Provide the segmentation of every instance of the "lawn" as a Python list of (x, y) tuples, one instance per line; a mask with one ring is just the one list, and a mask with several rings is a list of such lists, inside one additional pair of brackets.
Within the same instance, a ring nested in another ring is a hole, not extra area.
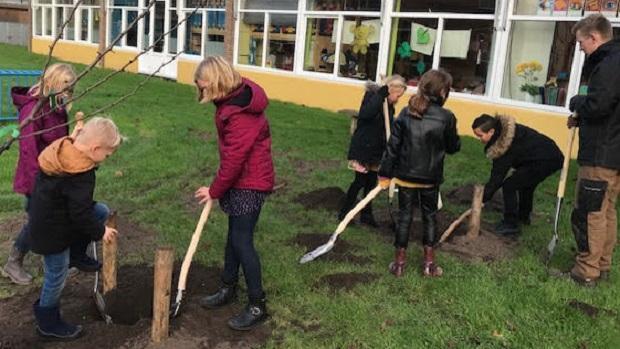
[[(343, 114), (272, 100), (267, 113), (272, 127), (273, 147), (278, 182), (286, 181), (287, 186), (269, 198), (260, 217), (255, 240), (262, 259), (264, 283), (268, 297), (273, 334), (264, 346), (289, 348), (620, 348), (620, 277), (614, 272), (612, 280), (592, 289), (583, 288), (567, 280), (549, 277), (541, 261), (541, 253), (552, 234), (557, 174), (543, 183), (536, 192), (535, 207), (537, 214), (532, 225), (523, 230), (514, 258), (489, 262), (469, 262), (439, 250), (439, 260), (445, 271), (444, 278), (429, 280), (421, 277), (417, 269), (422, 249), (417, 243), (409, 247), (409, 265), (404, 278), (396, 279), (386, 270), (393, 253), (392, 242), (383, 235), (358, 225), (348, 228), (340, 239), (357, 247), (356, 254), (370, 261), (358, 264), (322, 259), (301, 266), (297, 261), (306, 249), (289, 242), (302, 233), (332, 233), (338, 223), (333, 212), (306, 209), (294, 200), (300, 194), (331, 186), (346, 189), (352, 177), (345, 160), (349, 139), (349, 119)], [(200, 211), (192, 196), (197, 187), (209, 184), (218, 164), (216, 137), (212, 106), (198, 105), (193, 87), (153, 78), (139, 93), (105, 114), (115, 120), (128, 140), (98, 171), (96, 198), (108, 203), (127, 219), (155, 233), (157, 244), (172, 244), (178, 257), (184, 253)], [(463, 150), (447, 159), (442, 193), (466, 184), (485, 181), (491, 165), (483, 156), (481, 145), (471, 137), (463, 137)], [(0, 255), (4, 263), (10, 245), (9, 237), (17, 233), (3, 223), (22, 215), (22, 198), (11, 191), (17, 151), (15, 147), (0, 156)], [(199, 248), (194, 261), (208, 266), (221, 264), (227, 224), (226, 217), (217, 207), (211, 215), (202, 240), (209, 248)], [(145, 77), (132, 74), (120, 75), (75, 104), (73, 110), (92, 111), (129, 91)], [(570, 267), (575, 244), (567, 221), (572, 200), (576, 164), (573, 161), (561, 227), (562, 240), (552, 263), (555, 268), (566, 269)], [(24, 48), (0, 44), (0, 68), (41, 69), (45, 57), (28, 53)], [(371, 273), (376, 277), (349, 290), (332, 290), (319, 281), (333, 273)], [(77, 91), (87, 87), (109, 71), (95, 69), (77, 86)], [(19, 297), (20, 289), (1, 280), (0, 298)], [(574, 306), (576, 300), (610, 312), (601, 311), (593, 318)], [(456, 214), (465, 207), (445, 200), (445, 209)], [(378, 204), (380, 209), (385, 207), (386, 198), (380, 197)], [(153, 263), (151, 257), (135, 263)]]

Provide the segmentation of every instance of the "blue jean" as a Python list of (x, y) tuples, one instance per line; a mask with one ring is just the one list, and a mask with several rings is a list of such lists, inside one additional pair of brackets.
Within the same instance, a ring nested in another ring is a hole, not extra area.
[[(24, 254), (28, 253), (31, 249), (29, 241), (30, 227), (29, 216), (26, 222), (23, 226), (14, 243), (14, 247)], [(97, 202), (94, 207), (95, 216), (97, 217), (97, 220), (105, 223), (110, 212), (108, 206), (103, 203)], [(25, 195), (25, 209), (26, 213), (29, 213), (30, 201), (30, 195)], [(80, 245), (76, 246), (79, 250)]]
[(243, 268), (247, 289), (248, 296), (251, 301), (256, 301), (264, 298), (264, 294), (262, 286), (261, 266), (259, 257), (253, 242), (254, 228), (259, 218), (260, 210), (249, 214), (237, 216), (229, 216), (229, 225), (227, 242), (225, 252), (225, 256), (224, 271), (222, 277), (222, 281), (226, 284), (231, 285), (237, 283), (240, 265)]
[[(44, 255), (44, 278), (39, 303), (40, 307), (52, 307), (59, 306), (60, 298), (66, 279), (70, 260), (71, 250), (77, 247), (82, 248), (83, 244), (84, 251), (90, 241), (87, 239), (77, 241), (70, 247), (57, 254)], [(98, 221), (104, 224), (109, 214), (109, 208), (104, 204), (100, 203), (96, 203), (94, 209), (95, 215)]]

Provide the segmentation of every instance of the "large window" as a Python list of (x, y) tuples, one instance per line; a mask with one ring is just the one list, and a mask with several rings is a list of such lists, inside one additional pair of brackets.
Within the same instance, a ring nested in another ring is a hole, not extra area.
[(33, 27), (33, 35), (40, 36), (54, 37), (61, 33), (61, 39), (90, 42), (96, 43), (98, 39), (98, 0), (83, 0), (74, 14), (72, 19), (66, 25), (62, 33), (59, 32), (63, 25), (71, 16), (73, 10), (74, 4), (78, 0), (35, 0), (32, 5)]
[[(186, 0), (184, 9), (182, 8), (182, 18), (189, 18), (183, 26), (184, 37), (183, 52), (190, 55), (205, 56), (225, 55), (224, 39), (226, 22), (225, 1), (221, 0), (211, 0), (207, 1), (193, 0)], [(191, 15), (194, 10), (202, 4), (206, 4), (206, 8), (200, 7), (198, 11)]]
[(421, 75), (431, 69), (443, 68), (453, 76), (453, 91), (462, 93), (482, 95), (488, 95), (492, 66), (491, 62), (493, 55), (496, 38), (494, 27), (495, 21), (495, 1), (466, 2), (445, 1), (423, 1), (409, 2), (396, 0), (395, 5), (396, 12), (392, 18), (387, 65), (387, 74), (401, 74), (410, 86), (417, 86)]
[(138, 46), (138, 25), (130, 26), (133, 21), (138, 17), (139, 10), (143, 10), (138, 8), (138, 0), (111, 0), (108, 9), (109, 25), (110, 41), (114, 41), (121, 33), (127, 30), (127, 34), (118, 41), (115, 46), (137, 48)]
[(237, 50), (236, 62), (240, 64), (266, 68), (292, 71), (294, 67), (295, 47), (297, 32), (297, 14), (298, 0), (240, 0), (240, 13), (238, 25)]

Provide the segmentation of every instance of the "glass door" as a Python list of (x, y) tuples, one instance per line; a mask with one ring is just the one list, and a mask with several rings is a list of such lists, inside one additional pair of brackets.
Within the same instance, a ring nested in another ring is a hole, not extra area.
[[(150, 8), (148, 16), (144, 17), (143, 33), (144, 43), (144, 49), (150, 48), (146, 53), (140, 56), (138, 69), (140, 73), (149, 74), (153, 74), (167, 78), (176, 79), (177, 71), (177, 60), (168, 62), (175, 56), (169, 52), (176, 52), (176, 49), (169, 50), (171, 43), (176, 46), (177, 42), (174, 38), (171, 40), (175, 33), (170, 33), (166, 34), (176, 23), (177, 17), (172, 15), (171, 6), (176, 7), (176, 1), (170, 0), (156, 0), (154, 5)], [(149, 0), (144, 0), (147, 7)]]

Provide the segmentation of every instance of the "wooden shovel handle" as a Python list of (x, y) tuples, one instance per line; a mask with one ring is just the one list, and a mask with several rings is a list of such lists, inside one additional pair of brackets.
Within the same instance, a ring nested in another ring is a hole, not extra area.
[(557, 196), (559, 198), (563, 198), (564, 196), (570, 160), (573, 145), (577, 127), (572, 127), (569, 132), (568, 143), (566, 148), (564, 160), (561, 172), (560, 179), (558, 187)]
[(389, 139), (391, 135), (391, 127), (389, 117), (389, 112), (387, 98), (386, 98), (383, 103), (383, 108), (384, 122), (386, 137), (386, 142), (389, 142)]
[(203, 209), (194, 233), (193, 233), (191, 241), (187, 251), (184, 258), (181, 269), (178, 284), (178, 290), (181, 291), (185, 290), (188, 272), (195, 252), (197, 248), (204, 226), (208, 218), (210, 211), (212, 207), (213, 200), (208, 200)]
[(342, 221), (338, 225), (336, 230), (333, 235), (337, 236), (344, 230), (349, 223), (355, 216), (359, 212), (384, 189), (379, 185), (378, 185), (373, 189), (351, 210), (347, 213)]

